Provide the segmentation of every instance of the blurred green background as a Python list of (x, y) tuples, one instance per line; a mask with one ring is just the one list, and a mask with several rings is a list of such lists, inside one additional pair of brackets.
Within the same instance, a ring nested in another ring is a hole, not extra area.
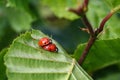
[[(80, 30), (80, 28), (83, 28), (84, 26), (79, 18), (71, 19), (73, 20), (63, 17), (56, 16), (56, 12), (55, 14), (54, 11), (51, 10), (49, 6), (45, 6), (44, 3), (46, 2), (41, 2), (41, 0), (0, 0), (0, 51), (5, 48), (10, 46), (10, 45), (15, 38), (21, 34), (32, 29), (35, 29), (40, 30), (46, 34), (50, 36), (63, 46), (64, 49), (71, 55), (73, 54), (79, 43), (80, 44), (87, 42), (89, 35), (85, 32)], [(114, 64), (116, 65), (111, 65), (109, 66), (93, 72), (89, 74), (96, 80), (120, 80), (120, 65), (118, 64)], [(91, 19), (92, 21), (96, 21), (98, 23), (96, 24), (93, 23), (95, 27), (99, 23), (97, 19), (96, 20), (92, 18)], [(69, 3), (69, 4), (72, 8), (71, 3)], [(99, 7), (96, 7), (96, 9), (99, 9)], [(63, 5), (59, 4), (61, 5), (59, 6), (65, 6)], [(62, 9), (58, 7), (57, 9)], [(48, 4), (49, 4), (49, 2), (45, 3)], [(91, 16), (89, 15), (89, 17), (93, 17)], [(80, 0), (81, 2), (83, 1), (81, 0)], [(61, 13), (62, 14), (65, 12)], [(48, 0), (44, 0), (46, 1)], [(58, 5), (57, 3), (56, 5)], [(70, 16), (69, 14), (68, 16)], [(95, 15), (94, 17), (96, 17)], [(119, 16), (118, 18), (120, 18)], [(91, 1), (92, 3), (92, 0)], [(51, 2), (52, 4), (52, 1)], [(93, 2), (94, 4), (94, 1)], [(98, 3), (99, 5), (99, 2)]]

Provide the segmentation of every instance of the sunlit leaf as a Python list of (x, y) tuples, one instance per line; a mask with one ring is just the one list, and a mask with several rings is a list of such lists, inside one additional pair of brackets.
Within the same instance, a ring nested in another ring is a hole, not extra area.
[(7, 55), (5, 55), (5, 64), (7, 68), (7, 73), (8, 79), (13, 80), (30, 80), (28, 79), (35, 80), (77, 80), (75, 79), (82, 80), (92, 80), (81, 67), (77, 64), (75, 60), (70, 57), (56, 41), (52, 40), (57, 46), (58, 48), (58, 53), (51, 52), (43, 50), (42, 48), (38, 46), (38, 40), (41, 38), (47, 36), (42, 33), (42, 32), (34, 30), (32, 32), (28, 32), (22, 35), (16, 39), (14, 41), (10, 47), (7, 53)]

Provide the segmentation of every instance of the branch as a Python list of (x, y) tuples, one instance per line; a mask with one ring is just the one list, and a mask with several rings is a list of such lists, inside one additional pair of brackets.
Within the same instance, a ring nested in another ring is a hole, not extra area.
[(87, 28), (91, 36), (94, 36), (94, 31), (86, 16), (86, 14), (85, 14), (88, 8), (88, 6), (89, 0), (84, 0), (83, 4), (81, 5), (76, 9), (74, 9), (70, 8), (69, 11), (70, 11), (80, 16), (81, 16), (81, 18), (83, 22)]
[[(88, 28), (91, 33), (90, 34), (92, 35), (89, 40), (80, 58), (78, 62), (80, 64), (82, 64), (84, 61), (86, 57), (87, 56), (90, 49), (94, 43), (98, 34), (102, 31), (103, 31), (104, 26), (106, 22), (110, 19), (112, 15), (120, 9), (120, 4), (119, 6), (111, 10), (111, 12), (102, 20), (98, 29), (94, 32), (91, 31), (93, 30), (91, 24), (90, 26), (89, 22), (85, 22), (88, 21), (86, 17), (87, 16), (83, 16), (82, 21), (83, 19), (84, 23)], [(94, 34), (94, 35), (93, 36), (93, 34)]]
[(68, 10), (78, 15), (79, 16), (81, 16), (81, 18), (84, 24), (87, 28), (89, 33), (90, 33), (90, 38), (87, 45), (86, 46), (86, 47), (83, 52), (78, 62), (79, 64), (83, 64), (82, 63), (85, 59), (91, 47), (95, 41), (96, 40), (95, 33), (92, 26), (89, 21), (88, 18), (87, 18), (85, 13), (87, 12), (89, 0), (84, 0), (83, 4), (81, 5), (76, 9), (70, 9)]
[(83, 63), (89, 51), (96, 39), (95, 37), (90, 37), (90, 38), (82, 54), (78, 62), (80, 65)]
[(110, 19), (112, 15), (120, 9), (120, 5), (117, 7), (111, 10), (111, 12), (101, 21), (100, 25), (96, 31), (94, 31), (92, 26), (89, 22), (87, 18), (85, 13), (87, 12), (89, 0), (84, 0), (83, 4), (78, 7), (77, 9), (73, 9), (71, 8), (68, 10), (74, 13), (79, 16), (81, 16), (81, 18), (83, 22), (87, 28), (90, 34), (90, 38), (81, 56), (78, 62), (80, 65), (83, 63), (88, 53), (95, 41), (98, 34), (103, 31), (104, 26), (106, 22)]
[(94, 31), (92, 27), (87, 18), (86, 15), (83, 15), (81, 18), (84, 24), (88, 29), (89, 32), (92, 37), (94, 37)]
[(96, 31), (95, 32), (96, 37), (100, 32), (102, 32), (105, 24), (111, 17), (111, 16), (119, 10), (120, 10), (120, 5), (116, 7), (109, 12), (111, 13), (107, 13), (109, 14), (101, 21), (100, 25)]
[(83, 5), (84, 7), (84, 11), (87, 11), (88, 7), (89, 0), (84, 0)]
[(101, 21), (99, 28), (95, 31), (96, 36), (101, 32), (102, 32), (105, 24), (110, 18), (110, 17), (114, 14), (110, 13)]
[(69, 11), (74, 13), (78, 15), (79, 16), (83, 15), (87, 10), (88, 8), (88, 4), (89, 0), (84, 0), (83, 4), (78, 7), (77, 9), (70, 8), (68, 9)]

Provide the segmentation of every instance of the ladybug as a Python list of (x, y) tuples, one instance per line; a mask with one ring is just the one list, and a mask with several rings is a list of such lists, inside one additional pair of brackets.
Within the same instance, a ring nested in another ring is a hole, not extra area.
[(57, 52), (58, 50), (58, 49), (55, 44), (50, 44), (42, 47), (44, 48), (42, 49), (53, 52)]
[(47, 37), (44, 37), (40, 39), (38, 43), (38, 45), (42, 47), (52, 43), (52, 40)]

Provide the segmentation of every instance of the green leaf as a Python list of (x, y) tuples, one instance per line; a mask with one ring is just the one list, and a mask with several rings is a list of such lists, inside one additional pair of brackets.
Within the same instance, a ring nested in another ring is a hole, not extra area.
[(68, 55), (58, 43), (52, 39), (53, 43), (55, 43), (57, 45), (58, 49), (58, 53), (51, 52), (43, 50), (42, 48), (38, 46), (38, 40), (41, 38), (46, 36), (41, 32), (36, 30), (32, 30), (32, 32), (28, 32), (22, 35), (16, 39), (14, 41), (10, 47), (6, 55), (5, 56), (5, 64), (7, 68), (7, 75), (9, 80), (44, 80), (79, 80), (92, 80), (86, 73), (76, 62), (76, 61), (69, 56)]
[(106, 76), (96, 79), (97, 80), (119, 80), (120, 78), (120, 73), (110, 73), (112, 74), (107, 74)]
[[(105, 25), (104, 30), (99, 35), (97, 38), (98, 38), (98, 41), (96, 41), (89, 53), (83, 65), (84, 69), (90, 72), (92, 72), (99, 69), (103, 68), (107, 66), (109, 66), (113, 64), (115, 64), (119, 62), (120, 62), (119, 55), (119, 51), (120, 51), (119, 49), (120, 45), (119, 47), (120, 37), (120, 23), (119, 25), (120, 18), (118, 14), (116, 14), (112, 16)], [(90, 0), (89, 9), (87, 15), (94, 28), (97, 28), (99, 25), (102, 19), (109, 13), (112, 8), (109, 8), (105, 2), (101, 0), (92, 0), (91, 2)], [(85, 47), (86, 44), (79, 44), (79, 45), (76, 50), (74, 54), (74, 57), (78, 60)]]
[(13, 8), (8, 8), (7, 11), (8, 14), (9, 12), (8, 18), (10, 23), (13, 28), (14, 29), (18, 32), (25, 30), (26, 30), (30, 29), (31, 25), (31, 23), (33, 20), (33, 19), (30, 14), (24, 11)]
[(108, 13), (111, 9), (109, 9), (109, 8), (105, 3), (104, 1), (100, 0), (90, 0), (88, 7), (88, 9), (87, 16), (90, 22), (93, 26), (95, 28), (97, 28), (99, 25), (101, 21)]
[(119, 0), (113, 1), (115, 0), (103, 0), (107, 3), (105, 4), (108, 4), (110, 8), (113, 8), (119, 5), (120, 5), (120, 1)]
[(120, 28), (120, 24), (119, 23), (120, 19), (118, 15), (113, 15), (112, 17), (108, 22), (105, 27), (103, 31), (99, 36), (100, 41), (101, 40), (105, 40), (103, 39), (107, 40), (105, 39), (109, 40), (107, 39), (113, 39), (120, 38), (120, 30), (119, 32)]
[(3, 7), (1, 5), (0, 8), (1, 12), (0, 21), (0, 41), (2, 37), (3, 37), (5, 28), (6, 28), (6, 22), (7, 22), (5, 17), (2, 16), (5, 16), (1, 14), (5, 14), (1, 11), (3, 11)]
[(42, 0), (42, 2), (41, 0), (42, 4), (47, 6), (52, 10), (54, 14), (60, 18), (66, 18), (72, 20), (78, 18), (78, 16), (77, 15), (73, 13), (68, 11), (67, 9), (70, 8), (77, 8), (80, 4), (81, 6), (81, 4), (83, 0), (51, 0), (53, 1), (47, 0)]
[(8, 0), (7, 5), (7, 9), (6, 10), (7, 16), (11, 25), (13, 28), (14, 29), (18, 32), (30, 29), (31, 25), (31, 23), (34, 19), (30, 12), (29, 5), (29, 0)]
[[(96, 41), (92, 47), (89, 53), (88, 54), (87, 59), (86, 57), (85, 61), (82, 66), (83, 66), (83, 68), (89, 72), (91, 72), (95, 71), (99, 69), (101, 69), (105, 67), (109, 66), (113, 64), (120, 63), (120, 57), (119, 53), (120, 51), (119, 46), (120, 48), (119, 41), (120, 43), (120, 38), (117, 38), (117, 39), (101, 40)], [(81, 54), (84, 49), (86, 44), (80, 44), (77, 48), (75, 52), (74, 57), (78, 60)]]
[(6, 80), (7, 79), (6, 72), (6, 68), (4, 64), (4, 59), (3, 58), (6, 53), (8, 49), (7, 48), (3, 49), (0, 53), (0, 80)]
[[(6, 9), (3, 4), (1, 5), (0, 6), (0, 45), (1, 43), (0, 47), (0, 51), (4, 48), (8, 46), (12, 41), (15, 36), (16, 38), (17, 33), (16, 35), (15, 31), (13, 31), (9, 25), (8, 21), (6, 17), (6, 14), (5, 9)], [(3, 2), (4, 4), (4, 1)]]
[(120, 70), (118, 66), (117, 65), (113, 65), (108, 67), (107, 67), (99, 70), (94, 73), (93, 76), (94, 80), (119, 80), (120, 78)]
[(11, 44), (13, 40), (17, 35), (17, 33), (10, 28), (12, 27), (7, 26), (3, 26), (2, 32), (1, 30), (0, 30), (2, 34), (2, 36), (0, 36), (0, 42), (1, 46), (0, 44), (0, 50), (1, 50), (6, 47), (7, 47)]
[(18, 9), (23, 10), (25, 11), (29, 9), (29, 0), (7, 0), (7, 6), (9, 7), (13, 7)]

